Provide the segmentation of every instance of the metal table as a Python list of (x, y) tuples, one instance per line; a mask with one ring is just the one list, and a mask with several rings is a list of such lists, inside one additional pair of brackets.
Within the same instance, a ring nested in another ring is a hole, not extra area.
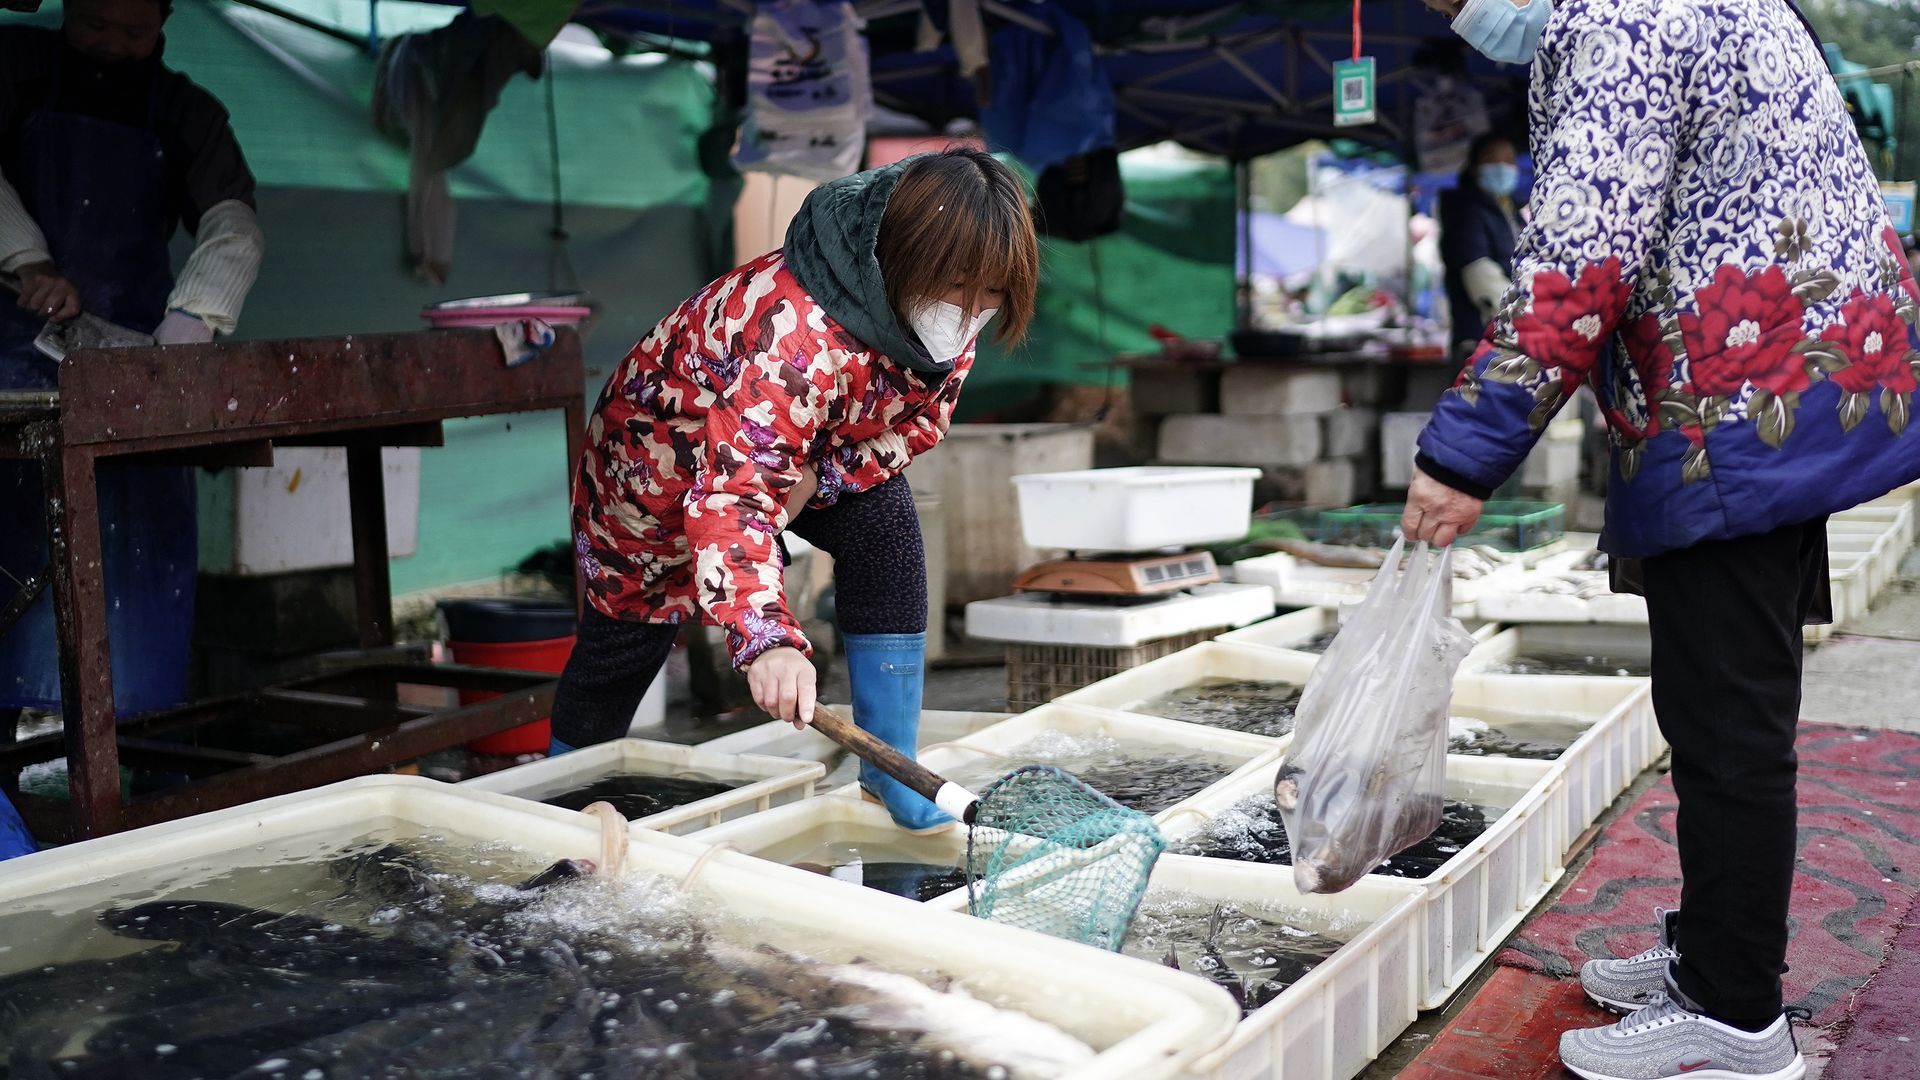
[[(48, 496), (49, 572), (0, 598), (0, 628), (44, 588), (52, 588), (59, 642), (69, 800), (21, 794), (15, 804), (39, 837), (54, 841), (83, 839), (359, 775), (546, 716), (552, 704), (553, 676), (451, 666), (381, 664), (115, 722), (95, 470), (101, 461), (208, 466), (271, 465), (274, 446), (334, 446), (346, 449), (360, 644), (371, 651), (394, 641), (381, 448), (441, 445), (442, 420), (548, 410), (564, 413), (569, 458), (554, 480), (569, 483), (584, 441), (584, 374), (577, 335), (563, 328), (555, 345), (536, 360), (508, 369), (491, 331), (447, 331), (76, 352), (62, 362), (58, 395), (0, 395), (0, 457), (40, 461)], [(58, 749), (58, 734), (0, 748), (0, 781)], [(123, 800), (121, 763), (189, 781)], [(501, 696), (464, 705), (432, 700), (462, 691)]]

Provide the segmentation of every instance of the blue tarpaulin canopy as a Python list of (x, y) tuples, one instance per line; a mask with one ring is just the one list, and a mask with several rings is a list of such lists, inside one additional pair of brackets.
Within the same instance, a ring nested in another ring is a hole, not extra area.
[[(1423, 70), (1449, 66), (1481, 84), (1496, 120), (1521, 113), (1524, 69), (1494, 65), (1465, 49), (1441, 17), (1416, 0), (1367, 0), (1362, 5), (1363, 51), (1377, 60), (1379, 122), (1364, 127), (1336, 128), (1332, 122), (1332, 65), (1352, 55), (1352, 5), (1344, 0), (1278, 0), (1224, 4), (1216, 0), (1041, 0), (1064, 8), (1086, 25), (1116, 93), (1120, 149), (1172, 140), (1197, 150), (1243, 160), (1316, 138), (1346, 138), (1383, 147), (1404, 147), (1411, 142), (1412, 113)], [(980, 91), (961, 75), (950, 44), (919, 51), (922, 15), (944, 28), (949, 0), (855, 0), (854, 8), (867, 21), (876, 102), (941, 127), (958, 118), (978, 117)], [(720, 61), (743, 46), (752, 0), (587, 0), (572, 18), (597, 30), (658, 46), (667, 41), (708, 43)], [(979, 0), (988, 34), (1011, 23), (1046, 30), (1027, 0)], [(490, 0), (486, 8), (506, 14), (519, 3), (545, 7), (551, 0)]]

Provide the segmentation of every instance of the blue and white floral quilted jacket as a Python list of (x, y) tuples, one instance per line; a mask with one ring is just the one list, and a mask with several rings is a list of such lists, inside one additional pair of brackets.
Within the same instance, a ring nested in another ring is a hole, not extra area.
[(1608, 420), (1613, 448), (1605, 548), (1619, 557), (1641, 558), (1712, 540), (1755, 534), (1842, 510), (1920, 477), (1920, 425), (1909, 424), (1920, 361), (1920, 295), (1888, 220), (1869, 161), (1817, 44), (1786, 0), (1558, 0), (1532, 71), (1531, 104), (1537, 171), (1532, 223), (1520, 240), (1513, 293), (1457, 384), (1445, 394), (1419, 443), (1423, 459), (1471, 485), (1494, 489), (1516, 470), (1551, 417), (1585, 380), (1594, 384)]

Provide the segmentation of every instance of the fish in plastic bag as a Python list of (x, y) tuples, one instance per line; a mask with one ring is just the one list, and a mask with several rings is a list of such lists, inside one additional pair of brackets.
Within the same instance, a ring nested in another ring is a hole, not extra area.
[(1390, 856), (1423, 840), (1439, 826), (1443, 812), (1448, 711), (1455, 672), (1473, 646), (1472, 637), (1451, 613), (1451, 551), (1432, 552), (1422, 543), (1408, 556), (1398, 540), (1370, 588), (1314, 670), (1298, 707), (1293, 747), (1276, 774), (1274, 796), (1291, 846), (1295, 884), (1305, 894), (1343, 891)]

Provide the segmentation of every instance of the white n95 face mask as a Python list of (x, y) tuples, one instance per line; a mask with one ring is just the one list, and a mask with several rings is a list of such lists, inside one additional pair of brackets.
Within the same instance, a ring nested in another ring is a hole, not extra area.
[(943, 363), (950, 361), (963, 354), (989, 320), (997, 313), (997, 308), (982, 309), (969, 320), (961, 307), (942, 301), (926, 301), (916, 307), (910, 318), (910, 325), (933, 360)]

